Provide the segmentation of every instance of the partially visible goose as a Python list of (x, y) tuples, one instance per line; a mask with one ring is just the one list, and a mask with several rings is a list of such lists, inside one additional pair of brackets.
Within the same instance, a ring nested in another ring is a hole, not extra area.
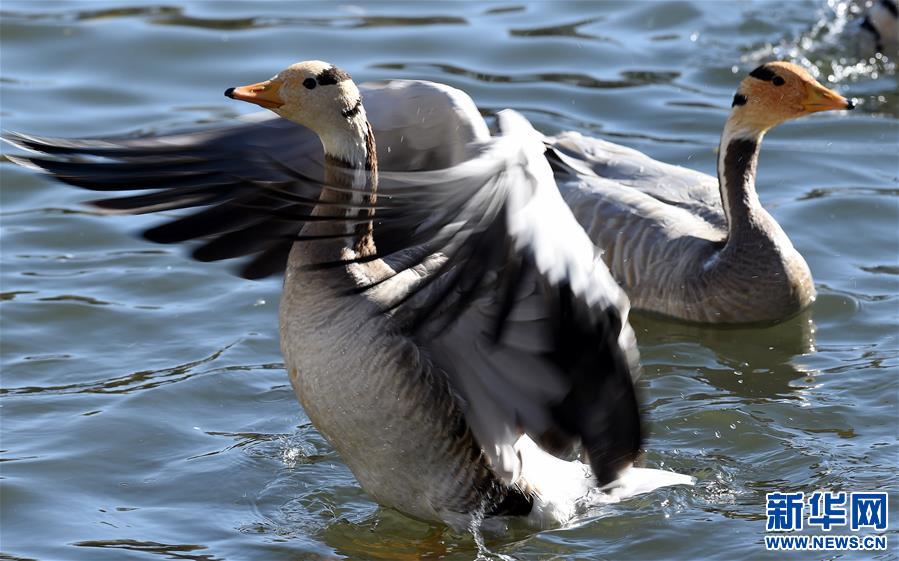
[(883, 53), (892, 58), (896, 58), (899, 47), (899, 7), (896, 0), (874, 0), (866, 7), (864, 15), (859, 21), (859, 27), (863, 40), (863, 46), (868, 46), (867, 51), (875, 51)]
[[(311, 420), (330, 441), (372, 498), (417, 518), (465, 525), (472, 515), (518, 514), (541, 526), (567, 521), (590, 492), (605, 486), (607, 501), (690, 479), (676, 474), (631, 467), (641, 443), (640, 417), (632, 378), (638, 367), (634, 335), (627, 321), (628, 303), (557, 191), (540, 136), (513, 111), (498, 114), (499, 136), (489, 139), (479, 127), (418, 135), (423, 144), (438, 137), (453, 145), (442, 158), (410, 158), (410, 165), (456, 164), (438, 171), (379, 174), (374, 138), (359, 91), (346, 73), (324, 62), (297, 63), (265, 82), (227, 90), (227, 96), (261, 105), (313, 132), (260, 140), (285, 145), (240, 160), (202, 144), (166, 139), (130, 141), (46, 141), (18, 135), (16, 143), (60, 156), (92, 155), (106, 158), (98, 162), (34, 157), (15, 160), (50, 172), (67, 183), (94, 190), (152, 189), (136, 195), (95, 202), (102, 208), (134, 213), (201, 208), (147, 231), (145, 237), (162, 243), (201, 240), (193, 255), (204, 261), (249, 256), (242, 272), (250, 278), (283, 271), (288, 253), (280, 313), (282, 350), (292, 385)], [(580, 444), (590, 465), (551, 456), (568, 452)], [(324, 147), (323, 175), (310, 140)], [(278, 160), (296, 150), (289, 165)]]
[(776, 61), (756, 68), (739, 85), (720, 142), (716, 178), (659, 162), (636, 151), (571, 132), (547, 139), (547, 144), (555, 149), (553, 163), (562, 195), (595, 243), (604, 250), (603, 258), (619, 283), (625, 288), (634, 307), (694, 322), (713, 323), (772, 322), (790, 317), (813, 302), (816, 294), (809, 267), (775, 219), (763, 208), (756, 193), (755, 178), (762, 138), (769, 129), (787, 120), (820, 111), (854, 108), (852, 102), (823, 86), (798, 65)]
[[(544, 138), (560, 191), (580, 223), (599, 247), (615, 279), (627, 290), (634, 308), (699, 323), (744, 323), (780, 321), (807, 307), (816, 297), (810, 270), (781, 227), (760, 204), (754, 186), (760, 143), (766, 131), (779, 123), (817, 111), (853, 108), (852, 103), (818, 83), (798, 65), (776, 61), (755, 69), (740, 84), (721, 139), (717, 177), (656, 161), (634, 150), (572, 132)], [(174, 136), (159, 140), (69, 141), (15, 135), (11, 140), (33, 150), (64, 154), (102, 152), (113, 155), (150, 154), (190, 158), (165, 173), (194, 174), (179, 180), (192, 186), (184, 197), (215, 197), (215, 184), (232, 181), (234, 175), (263, 179), (283, 179), (283, 172), (271, 163), (273, 157), (296, 167), (321, 158), (318, 140), (306, 129), (287, 120), (256, 117), (252, 123)], [(489, 139), (488, 127), (469, 97), (457, 89), (429, 82), (393, 81), (362, 87), (378, 143), (380, 168), (395, 171), (431, 170), (458, 163), (471, 155), (471, 147)], [(247, 273), (261, 276), (280, 269), (287, 251), (281, 248), (262, 267)], [(155, 180), (132, 175), (130, 181), (153, 186)], [(125, 170), (116, 169), (109, 180), (117, 186)], [(66, 181), (69, 167), (50, 167)], [(143, 200), (149, 209), (157, 197), (154, 193)], [(101, 203), (112, 210), (118, 208), (115, 200)], [(271, 203), (265, 198), (253, 204), (265, 206)]]

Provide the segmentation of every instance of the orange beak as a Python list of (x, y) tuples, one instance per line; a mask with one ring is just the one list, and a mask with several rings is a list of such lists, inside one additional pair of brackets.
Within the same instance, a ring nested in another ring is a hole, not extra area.
[(810, 113), (828, 110), (850, 110), (855, 107), (854, 103), (833, 91), (817, 83), (812, 83), (808, 85), (807, 94), (801, 105), (803, 112)]
[(244, 101), (256, 104), (267, 109), (274, 109), (282, 106), (284, 102), (278, 93), (281, 86), (281, 82), (277, 80), (273, 79), (258, 83), (234, 88), (230, 88), (225, 91), (225, 96), (230, 98)]

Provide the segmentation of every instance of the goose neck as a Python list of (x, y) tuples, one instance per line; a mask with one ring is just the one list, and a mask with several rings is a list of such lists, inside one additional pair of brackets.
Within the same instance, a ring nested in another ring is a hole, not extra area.
[(717, 168), (722, 205), (727, 219), (730, 238), (748, 229), (754, 229), (766, 214), (762, 208), (756, 192), (755, 181), (759, 151), (764, 132), (742, 127), (731, 117), (724, 129), (720, 143)]
[(373, 210), (364, 210), (357, 207), (374, 204), (376, 198), (378, 174), (375, 139), (370, 126), (363, 112), (351, 118), (347, 118), (345, 127), (340, 127), (329, 133), (320, 135), (325, 154), (325, 163), (324, 186), (319, 200), (323, 202), (340, 202), (349, 204), (351, 208), (343, 208), (332, 205), (318, 205), (312, 213), (318, 215), (337, 215), (349, 218), (359, 217), (363, 222), (347, 221), (345, 226), (338, 226), (353, 238), (353, 249), (360, 255), (374, 254), (373, 230), (371, 219)]

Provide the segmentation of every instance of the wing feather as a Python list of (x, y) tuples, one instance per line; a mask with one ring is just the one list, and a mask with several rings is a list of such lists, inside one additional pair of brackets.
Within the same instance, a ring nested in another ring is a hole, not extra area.
[[(515, 112), (501, 112), (498, 117), (501, 135), (482, 145), (476, 156), (452, 168), (431, 174), (388, 174), (380, 180), (380, 190), (388, 198), (413, 186), (422, 196), (409, 203), (403, 198), (390, 199), (395, 206), (378, 225), (405, 232), (411, 243), (422, 244), (447, 256), (439, 268), (398, 299), (383, 301), (446, 374), (467, 405), (466, 416), (475, 435), (504, 477), (513, 482), (520, 468), (515, 442), (523, 432), (552, 451), (563, 454), (580, 442), (600, 483), (607, 483), (636, 458), (642, 436), (634, 379), (638, 368), (635, 340), (627, 322), (628, 302), (558, 192), (543, 152), (542, 138)], [(405, 212), (414, 204), (418, 213)], [(423, 224), (420, 211), (429, 218)]]
[[(375, 212), (375, 236), (379, 254), (358, 259), (385, 258), (396, 266), (396, 276), (361, 289), (370, 294), (391, 295), (380, 304), (424, 349), (466, 403), (466, 419), (498, 471), (512, 483), (521, 466), (514, 442), (524, 433), (558, 454), (581, 442), (600, 484), (609, 482), (636, 457), (641, 441), (641, 426), (633, 379), (637, 371), (636, 347), (627, 321), (628, 303), (562, 199), (545, 158), (543, 140), (520, 115), (506, 111), (497, 116), (501, 135), (488, 139), (485, 126), (457, 99), (441, 106), (433, 91), (416, 85), (383, 94), (382, 100), (403, 93), (420, 107), (442, 107), (448, 111), (431, 127), (427, 114), (392, 125), (375, 126), (384, 159), (396, 165), (384, 165)], [(317, 219), (309, 214), (321, 188), (321, 157), (317, 139), (308, 131), (284, 121), (266, 120), (229, 128), (163, 138), (73, 141), (12, 135), (11, 142), (55, 157), (36, 156), (23, 159), (78, 187), (106, 191), (148, 191), (95, 203), (103, 209), (135, 213), (185, 209), (192, 210), (146, 232), (147, 238), (163, 243), (200, 240), (193, 256), (201, 261), (245, 257), (240, 274), (252, 279), (281, 272), (292, 244), (321, 237), (298, 235), (304, 222)], [(359, 205), (331, 203), (358, 211)], [(346, 261), (318, 265), (344, 267)], [(441, 149), (440, 137), (451, 145)], [(402, 165), (403, 155), (413, 164)]]

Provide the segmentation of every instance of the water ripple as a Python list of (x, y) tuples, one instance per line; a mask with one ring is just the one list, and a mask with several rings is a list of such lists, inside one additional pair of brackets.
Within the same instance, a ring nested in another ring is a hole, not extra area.
[(195, 371), (197, 367), (207, 364), (217, 359), (226, 351), (238, 343), (234, 342), (201, 359), (162, 369), (140, 371), (114, 378), (98, 381), (52, 386), (26, 386), (11, 388), (0, 388), (0, 397), (30, 395), (62, 395), (87, 393), (110, 394), (125, 394), (157, 387), (163, 385), (185, 381), (199, 375), (218, 374), (225, 372), (282, 369), (284, 364), (276, 363), (231, 366)]
[(573, 37), (600, 41), (620, 45), (620, 42), (610, 37), (601, 36), (583, 32), (578, 29), (582, 26), (588, 25), (605, 20), (602, 16), (583, 19), (570, 23), (551, 26), (530, 28), (513, 28), (509, 30), (509, 35), (517, 37)]
[(437, 70), (447, 74), (462, 76), (483, 82), (492, 83), (537, 83), (546, 84), (559, 83), (582, 88), (596, 88), (609, 89), (634, 87), (652, 84), (664, 84), (671, 83), (679, 77), (681, 73), (674, 71), (668, 72), (646, 71), (621, 71), (622, 80), (606, 80), (580, 73), (541, 73), (512, 75), (470, 70), (462, 67), (449, 64), (437, 63), (380, 63), (373, 65), (374, 68), (415, 72), (425, 72)]
[(899, 275), (899, 266), (889, 265), (878, 265), (874, 266), (860, 266), (859, 269), (870, 273), (878, 274)]
[(76, 542), (72, 545), (83, 547), (124, 550), (161, 555), (169, 559), (175, 559), (197, 561), (224, 561), (224, 559), (211, 554), (195, 555), (192, 552), (208, 549), (207, 546), (188, 544), (167, 544), (158, 542), (125, 539), (121, 540), (91, 540)]
[(39, 561), (32, 558), (21, 557), (14, 555), (8, 553), (0, 552), (0, 561)]
[(152, 25), (181, 26), (207, 30), (236, 31), (275, 27), (315, 27), (370, 28), (444, 25), (465, 25), (469, 22), (465, 18), (454, 16), (381, 16), (345, 15), (330, 17), (297, 17), (261, 16), (226, 18), (213, 18), (196, 16), (185, 13), (183, 7), (167, 6), (148, 6), (105, 9), (46, 12), (26, 12), (0, 11), (0, 17), (36, 21), (79, 22), (123, 18), (138, 18)]
[(38, 291), (23, 290), (16, 291), (4, 292), (0, 293), (0, 302), (13, 300), (21, 295), (36, 294)]
[[(886, 490), (895, 478), (895, 395), (889, 391), (899, 364), (895, 331), (897, 294), (895, 128), (898, 107), (892, 62), (847, 54), (852, 44), (818, 35), (817, 24), (834, 22), (833, 7), (863, 0), (733, 3), (727, 11), (714, 2), (586, 3), (375, 4), (183, 2), (164, 0), (38, 2), (4, 0), (2, 43), (3, 126), (56, 136), (101, 136), (124, 130), (133, 138), (189, 126), (197, 120), (225, 121), (253, 109), (226, 101), (219, 85), (252, 78), (278, 58), (312, 56), (341, 64), (361, 79), (420, 78), (448, 81), (469, 91), (484, 114), (506, 106), (523, 110), (541, 130), (595, 133), (664, 160), (712, 172), (721, 127), (741, 71), (756, 66), (752, 53), (784, 40), (783, 57), (809, 64), (866, 103), (852, 114), (825, 114), (792, 125), (768, 141), (765, 162), (769, 198), (782, 203), (776, 214), (814, 271), (821, 296), (811, 310), (777, 325), (728, 328), (695, 326), (632, 314), (645, 366), (640, 388), (648, 407), (646, 465), (698, 476), (697, 487), (661, 490), (600, 511), (595, 518), (551, 531), (511, 528), (483, 558), (728, 560), (760, 556), (766, 492), (817, 489)], [(469, 535), (452, 534), (377, 506), (298, 406), (282, 369), (271, 309), (280, 294), (277, 281), (250, 283), (224, 275), (225, 268), (181, 260), (174, 248), (145, 246), (122, 234), (152, 218), (98, 220), (76, 203), (84, 196), (11, 164), (0, 154), (3, 190), (2, 302), (4, 359), (1, 385), (3, 505), (17, 516), (3, 519), (3, 558), (139, 559), (475, 558), (479, 552)], [(163, 307), (152, 314), (135, 309), (143, 300)], [(701, 527), (699, 539), (681, 539)]]
[(119, 305), (111, 302), (85, 296), (66, 294), (61, 295), (44, 297), (36, 299), (39, 301), (46, 302), (75, 302), (98, 306)]
[(853, 187), (836, 187), (832, 188), (818, 188), (810, 190), (796, 200), (807, 200), (828, 197), (845, 195), (866, 196), (889, 196), (894, 197), (899, 196), (899, 189), (893, 188), (854, 187)]

